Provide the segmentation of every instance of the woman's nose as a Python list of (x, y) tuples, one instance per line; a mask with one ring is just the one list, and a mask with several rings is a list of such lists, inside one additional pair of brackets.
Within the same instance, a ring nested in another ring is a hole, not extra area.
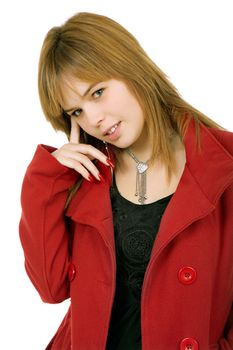
[(97, 108), (88, 108), (87, 110), (86, 108), (86, 113), (89, 124), (94, 127), (99, 127), (97, 126), (101, 125), (101, 124), (104, 119), (104, 114), (102, 110), (103, 109)]

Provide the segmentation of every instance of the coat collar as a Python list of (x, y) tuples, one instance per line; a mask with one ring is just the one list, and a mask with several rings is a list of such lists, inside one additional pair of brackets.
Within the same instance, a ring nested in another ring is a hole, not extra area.
[[(233, 156), (214, 135), (209, 128), (200, 123), (201, 151), (196, 148), (195, 121), (191, 119), (184, 139), (184, 143), (186, 152), (186, 162), (183, 173), (177, 188), (163, 215), (160, 225), (153, 254), (158, 254), (161, 249), (183, 230), (195, 221), (204, 217), (210, 213), (214, 209), (219, 198), (223, 192), (233, 181)], [(98, 183), (90, 184), (86, 181), (83, 181), (82, 186), (71, 203), (67, 213), (74, 220), (82, 224), (86, 224), (96, 227), (99, 231), (106, 243), (114, 247), (114, 237), (111, 206), (109, 191), (112, 176), (110, 168), (98, 162), (98, 167), (105, 180), (105, 183)]]

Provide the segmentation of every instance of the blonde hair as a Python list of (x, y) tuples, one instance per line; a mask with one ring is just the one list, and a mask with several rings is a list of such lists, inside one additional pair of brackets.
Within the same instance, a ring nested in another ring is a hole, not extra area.
[[(124, 81), (130, 90), (138, 100), (144, 112), (148, 135), (153, 140), (151, 161), (158, 159), (162, 160), (166, 167), (169, 181), (176, 168), (174, 158), (173, 149), (170, 139), (170, 135), (175, 132), (183, 140), (190, 118), (195, 118), (197, 144), (200, 145), (199, 130), (198, 124), (200, 122), (209, 127), (224, 129), (184, 100), (162, 71), (149, 57), (132, 34), (119, 24), (110, 18), (96, 14), (83, 12), (75, 15), (69, 19), (61, 26), (52, 28), (48, 33), (43, 44), (39, 61), (38, 84), (40, 100), (44, 114), (55, 130), (63, 130), (69, 139), (70, 129), (70, 120), (64, 114), (61, 103), (62, 99), (60, 88), (62, 76), (68, 74), (85, 81), (95, 82), (110, 79), (116, 79)], [(100, 148), (100, 143), (92, 137), (81, 141), (90, 143)]]

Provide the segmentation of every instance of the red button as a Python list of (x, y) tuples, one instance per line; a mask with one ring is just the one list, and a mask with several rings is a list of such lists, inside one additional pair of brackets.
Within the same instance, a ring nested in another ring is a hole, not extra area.
[(198, 350), (199, 348), (198, 342), (195, 339), (191, 338), (186, 338), (182, 340), (180, 344), (180, 350)]
[(76, 274), (76, 270), (75, 266), (71, 261), (69, 266), (68, 273), (68, 277), (70, 282), (74, 280), (72, 279), (74, 279)]
[(183, 284), (191, 284), (196, 280), (197, 274), (195, 269), (191, 267), (186, 266), (182, 268), (181, 268), (178, 273), (178, 277), (179, 281)]

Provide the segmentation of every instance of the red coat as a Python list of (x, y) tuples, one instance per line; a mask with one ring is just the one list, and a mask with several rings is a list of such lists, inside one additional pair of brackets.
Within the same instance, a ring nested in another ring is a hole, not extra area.
[[(191, 121), (185, 140), (186, 156), (187, 160), (183, 174), (176, 191), (164, 213), (146, 272), (142, 289), (141, 314), (142, 350), (186, 350), (233, 349), (233, 314), (232, 310), (233, 286), (233, 132), (214, 130), (201, 125), (202, 153), (195, 151), (194, 121)], [(114, 299), (116, 266), (115, 261), (114, 236), (109, 188), (111, 181), (111, 169), (101, 163), (97, 163), (105, 182), (92, 184), (84, 180), (81, 187), (72, 201), (65, 218), (63, 210), (68, 188), (74, 183), (78, 175), (75, 171), (63, 166), (50, 154), (52, 147), (39, 145), (26, 173), (22, 190), (22, 218), (20, 224), (20, 235), (25, 255), (26, 270), (43, 300), (49, 303), (59, 303), (71, 296), (71, 308), (48, 349), (63, 350), (76, 350), (104, 350), (107, 336), (112, 304)]]

